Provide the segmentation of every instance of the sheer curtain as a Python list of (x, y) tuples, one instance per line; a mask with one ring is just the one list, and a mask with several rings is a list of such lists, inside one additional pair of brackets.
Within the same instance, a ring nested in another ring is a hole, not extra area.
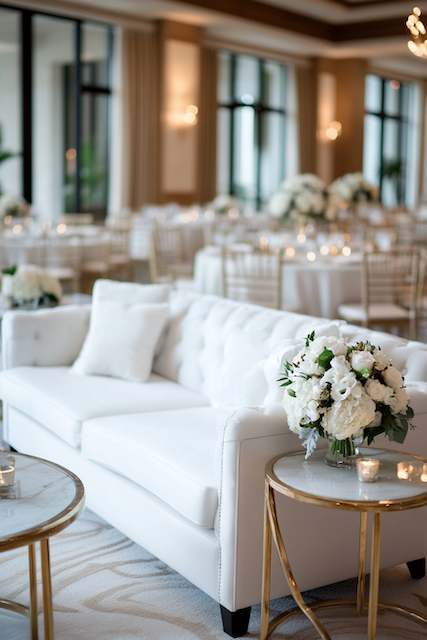
[(122, 158), (122, 206), (136, 211), (146, 203), (159, 201), (159, 165), (160, 97), (160, 85), (159, 41), (157, 31), (123, 29), (121, 40), (122, 98), (121, 102)]

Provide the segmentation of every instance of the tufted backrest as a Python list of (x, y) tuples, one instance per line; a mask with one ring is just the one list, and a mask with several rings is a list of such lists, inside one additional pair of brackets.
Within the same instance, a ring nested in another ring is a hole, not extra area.
[[(186, 387), (202, 394), (214, 404), (233, 404), (237, 389), (250, 374), (252, 387), (257, 387), (254, 391), (252, 404), (259, 403), (262, 386), (265, 382), (260, 367), (258, 376), (256, 369), (264, 359), (276, 352), (290, 339), (302, 338), (313, 329), (320, 329), (333, 322), (329, 320), (282, 311), (277, 311), (253, 305), (240, 303), (216, 297), (176, 291), (171, 298), (171, 318), (154, 365), (154, 372), (176, 381)], [(339, 330), (349, 339), (369, 339), (376, 344), (385, 347), (395, 360), (396, 365), (407, 371), (407, 360), (418, 353), (418, 366), (413, 367), (414, 373), (427, 382), (427, 344), (409, 343), (403, 339), (379, 332), (373, 332), (335, 321)]]

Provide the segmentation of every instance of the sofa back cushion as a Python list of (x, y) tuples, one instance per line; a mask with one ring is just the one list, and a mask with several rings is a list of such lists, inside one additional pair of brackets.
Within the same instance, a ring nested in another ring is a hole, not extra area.
[(253, 305), (236, 302), (222, 298), (185, 292), (176, 292), (171, 295), (169, 323), (153, 367), (154, 372), (173, 380), (192, 390), (202, 394), (214, 405), (241, 405), (252, 406), (263, 404), (270, 390), (264, 371), (265, 359), (275, 354), (280, 354), (291, 339), (297, 341), (314, 329), (320, 333), (338, 330), (349, 340), (369, 339), (388, 351), (398, 367), (404, 371), (408, 381), (420, 380), (427, 381), (427, 345), (408, 341), (385, 333), (371, 331), (340, 322), (282, 311), (277, 311)]
[(327, 320), (240, 303), (221, 298), (182, 292), (177, 292), (171, 296), (171, 314), (168, 327), (158, 356), (154, 364), (154, 372), (178, 382), (184, 386), (203, 394), (215, 405), (261, 405), (268, 391), (262, 361), (276, 350), (280, 349), (284, 341), (305, 336), (311, 329), (332, 323)]

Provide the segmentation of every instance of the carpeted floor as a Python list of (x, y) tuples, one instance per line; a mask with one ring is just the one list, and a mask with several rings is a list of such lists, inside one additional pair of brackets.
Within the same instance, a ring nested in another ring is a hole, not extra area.
[[(75, 524), (52, 541), (52, 572), (53, 576), (56, 640), (223, 640), (229, 637), (221, 632), (219, 609), (215, 603), (180, 576), (87, 510)], [(405, 567), (401, 567), (382, 573), (382, 597), (418, 608), (427, 614), (427, 579), (412, 582)], [(0, 597), (28, 602), (26, 558), (25, 550), (0, 554)], [(336, 610), (321, 614), (335, 640), (353, 640), (366, 639), (366, 621), (355, 616), (353, 611)], [(382, 615), (378, 640), (419, 640), (427, 637), (427, 629), (390, 614)], [(28, 640), (23, 621), (2, 614), (0, 621), (0, 640)], [(277, 632), (274, 638), (280, 639), (307, 640), (318, 637), (305, 621), (298, 621)], [(351, 597), (354, 592), (353, 580), (316, 591), (315, 597)], [(257, 638), (259, 629), (259, 608), (254, 608), (252, 617), (249, 637)], [(290, 598), (274, 602), (276, 610), (292, 604)]]

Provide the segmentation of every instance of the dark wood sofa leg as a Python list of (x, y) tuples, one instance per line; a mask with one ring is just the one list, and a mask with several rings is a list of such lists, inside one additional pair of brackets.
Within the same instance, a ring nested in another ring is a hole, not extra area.
[(418, 580), (424, 578), (426, 574), (426, 558), (421, 558), (416, 560), (407, 562), (407, 566), (412, 579)]
[(233, 638), (237, 638), (245, 635), (248, 631), (249, 622), (251, 610), (251, 607), (245, 608), (232, 612), (220, 605), (220, 608), (224, 632)]

